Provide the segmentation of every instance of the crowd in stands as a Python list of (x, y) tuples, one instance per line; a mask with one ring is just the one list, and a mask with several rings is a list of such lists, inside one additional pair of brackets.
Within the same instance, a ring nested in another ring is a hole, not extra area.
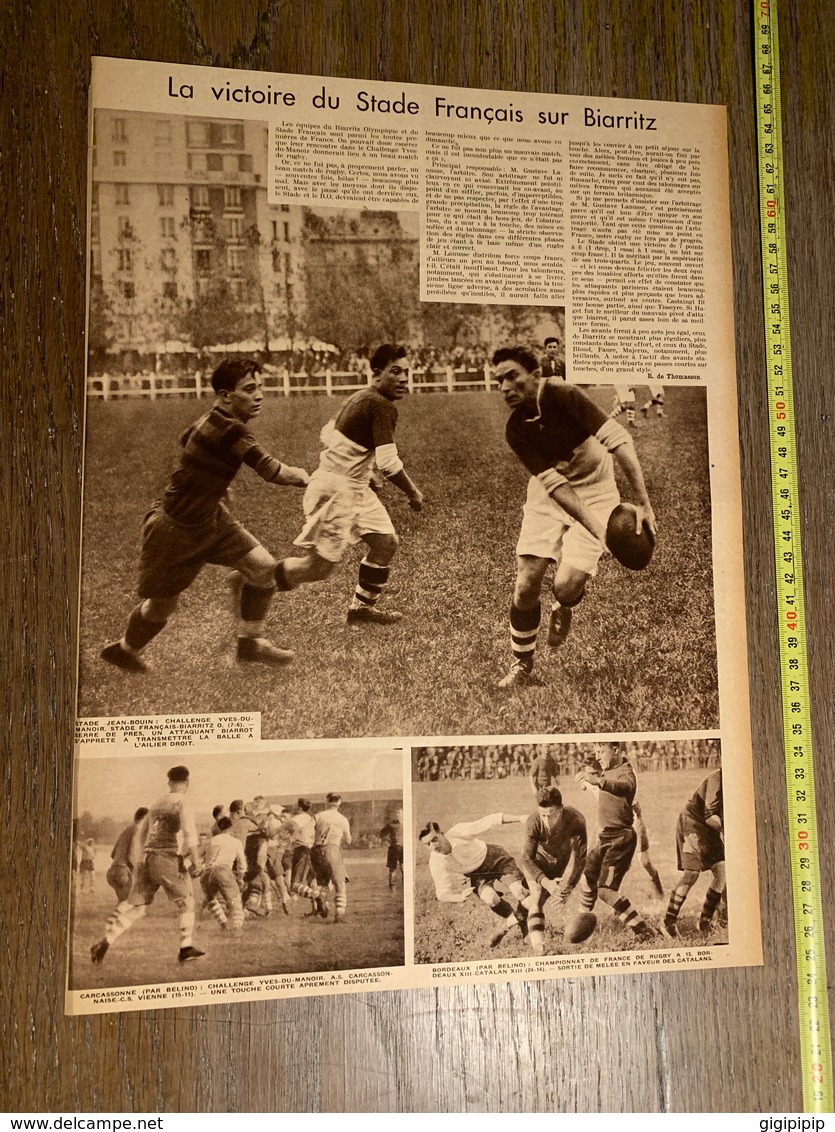
[[(549, 751), (558, 763), (560, 775), (573, 777), (593, 750), (595, 744), (570, 742), (560, 744), (542, 743), (536, 744), (469, 746), (441, 746), (416, 749), (413, 756), (414, 777), (420, 781), (435, 781), (449, 779), (499, 779), (529, 775), (534, 758)], [(720, 766), (720, 745), (717, 739), (666, 741), (627, 741), (620, 744), (621, 751), (639, 772), (715, 768)]]

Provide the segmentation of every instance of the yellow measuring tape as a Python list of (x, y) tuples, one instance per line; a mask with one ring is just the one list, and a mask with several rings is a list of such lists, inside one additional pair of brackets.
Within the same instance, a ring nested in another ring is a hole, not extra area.
[(806, 637), (789, 316), (778, 37), (776, 0), (754, 0), (754, 36), (760, 215), (772, 481), (784, 741), (788, 804), (804, 1110), (808, 1112), (832, 1112), (833, 1099), (831, 1052), (824, 947)]

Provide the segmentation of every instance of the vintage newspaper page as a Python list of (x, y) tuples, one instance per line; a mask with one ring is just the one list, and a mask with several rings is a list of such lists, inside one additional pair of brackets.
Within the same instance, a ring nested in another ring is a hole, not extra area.
[(83, 1013), (361, 990), (758, 964), (761, 956), (747, 679), (725, 112), (724, 108), (393, 84), (95, 59), (90, 101), (88, 359), (73, 865), (66, 1010)]

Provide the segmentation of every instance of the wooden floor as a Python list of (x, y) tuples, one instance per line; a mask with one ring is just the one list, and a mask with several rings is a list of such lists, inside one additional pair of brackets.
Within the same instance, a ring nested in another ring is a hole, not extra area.
[[(2, 751), (3, 795), (0, 839), (11, 854), (2, 871), (1, 983), (12, 982), (0, 1018), (1, 1100), (6, 1111), (705, 1111), (794, 1111), (801, 1106), (777, 657), (756, 191), (750, 5), (744, 0), (291, 0), (118, 0), (8, 0), (2, 5), (3, 285), (0, 432), (3, 467), (0, 590), (4, 596)], [(737, 332), (757, 801), (766, 967), (327, 998), (67, 1020), (61, 1003), (69, 886), (64, 864), (70, 832), (71, 738), (79, 529), (85, 263), (86, 91), (92, 53), (292, 72), (579, 94), (724, 103), (729, 106)], [(797, 388), (819, 800), (823, 839), (832, 845), (835, 682), (829, 614), (833, 592), (832, 513), (835, 500), (835, 333), (832, 315), (835, 4), (783, 2), (781, 28), (794, 358)], [(824, 891), (832, 892), (834, 853), (824, 863)]]

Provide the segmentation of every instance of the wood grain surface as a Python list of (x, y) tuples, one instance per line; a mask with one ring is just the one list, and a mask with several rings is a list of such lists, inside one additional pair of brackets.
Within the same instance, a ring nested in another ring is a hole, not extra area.
[[(0, 1060), (5, 1111), (788, 1111), (801, 1107), (793, 946), (778, 679), (757, 212), (750, 5), (730, 0), (292, 0), (6, 0), (2, 7), (3, 354), (0, 406), (3, 470), (0, 581), (3, 596), (2, 877)], [(309, 999), (70, 1019), (63, 1016), (71, 797), (71, 754), (83, 410), (86, 98), (91, 54), (342, 76), (579, 94), (724, 103), (729, 107), (737, 335), (757, 804), (766, 958), (765, 968), (647, 975)], [(833, 3), (785, 3), (781, 19), (792, 307), (819, 800), (823, 842), (832, 846), (833, 654), (828, 618), (833, 587), (832, 522), (835, 403), (833, 384)], [(832, 892), (834, 853), (824, 863), (824, 892)]]

